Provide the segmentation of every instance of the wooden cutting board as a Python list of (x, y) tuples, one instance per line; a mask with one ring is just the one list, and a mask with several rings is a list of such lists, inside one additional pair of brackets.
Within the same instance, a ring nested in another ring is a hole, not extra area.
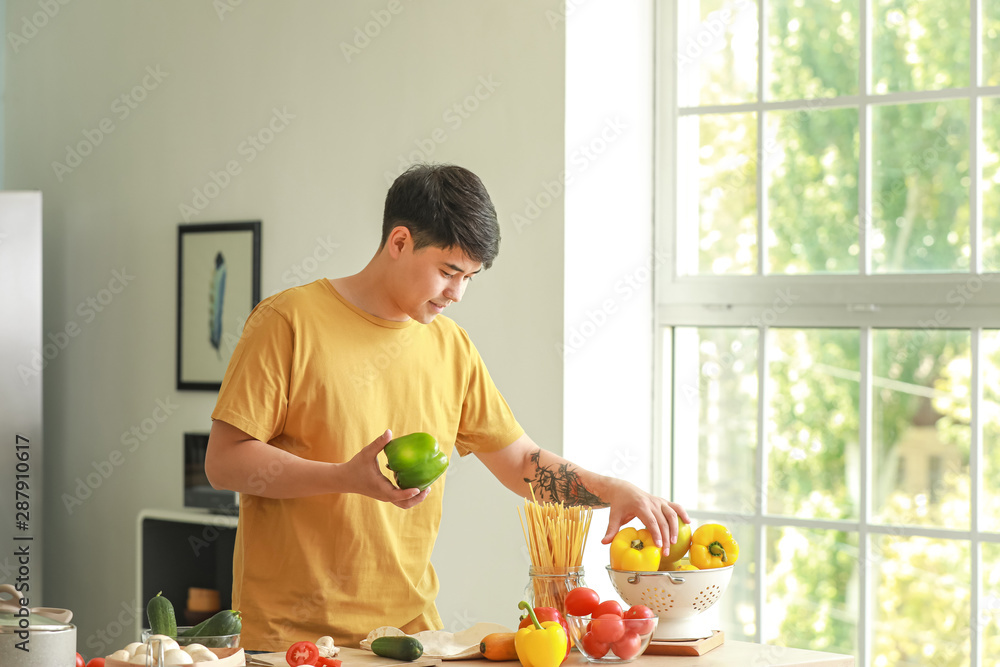
[(652, 640), (643, 654), (650, 655), (695, 656), (702, 655), (724, 644), (724, 633), (720, 630), (715, 630), (711, 636), (703, 639), (687, 641), (672, 641), (666, 640), (660, 641)]
[[(437, 658), (427, 658), (423, 657), (414, 661), (401, 661), (376, 655), (370, 651), (345, 647), (341, 647), (339, 653), (335, 658), (343, 661), (342, 667), (399, 667), (405, 665), (414, 667), (435, 666), (442, 666), (442, 660)], [(247, 655), (247, 665), (258, 664), (264, 664), (276, 667), (288, 667), (285, 657), (285, 653), (267, 653), (261, 654)], [(252, 657), (256, 662), (250, 663)]]

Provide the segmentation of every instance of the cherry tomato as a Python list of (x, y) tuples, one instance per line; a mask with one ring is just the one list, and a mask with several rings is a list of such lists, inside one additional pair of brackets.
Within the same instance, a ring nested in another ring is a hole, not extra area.
[(640, 635), (644, 635), (653, 632), (655, 615), (651, 609), (644, 605), (632, 605), (624, 614), (624, 619), (643, 619), (647, 622), (631, 622), (626, 624), (628, 629)]
[(610, 644), (619, 640), (625, 632), (624, 625), (621, 617), (612, 613), (600, 615), (592, 620), (592, 628), (591, 632), (597, 641)]
[(86, 667), (86, 661), (80, 653), (76, 653), (75, 667)]
[(621, 637), (611, 645), (611, 650), (620, 658), (624, 660), (629, 660), (638, 656), (642, 647), (642, 640), (637, 632), (631, 631), (626, 631)]
[(585, 616), (590, 615), (600, 602), (599, 594), (592, 589), (584, 587), (578, 587), (569, 591), (565, 598), (564, 603), (565, 609), (568, 614), (576, 616)]
[(313, 642), (307, 641), (300, 641), (292, 644), (286, 652), (285, 660), (290, 667), (297, 667), (303, 665), (315, 665), (316, 661), (319, 656), (319, 651), (317, 647)]
[(588, 632), (580, 639), (581, 647), (585, 654), (591, 658), (601, 658), (606, 655), (610, 648), (610, 644), (598, 641), (594, 636), (593, 632)]
[(623, 610), (620, 604), (615, 600), (607, 600), (597, 605), (591, 612), (593, 618), (606, 614), (614, 614), (621, 618), (623, 617)]
[(87, 662), (86, 667), (105, 667), (105, 658), (101, 657), (97, 657), (99, 658), (94, 658)]

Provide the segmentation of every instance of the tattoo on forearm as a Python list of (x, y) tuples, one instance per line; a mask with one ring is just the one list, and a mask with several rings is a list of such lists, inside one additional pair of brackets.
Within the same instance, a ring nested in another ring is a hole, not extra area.
[(567, 463), (563, 463), (556, 466), (543, 466), (540, 460), (541, 450), (536, 450), (530, 457), (535, 467), (534, 478), (523, 479), (534, 487), (539, 500), (551, 502), (562, 502), (568, 506), (608, 507), (608, 503), (587, 489), (577, 472)]

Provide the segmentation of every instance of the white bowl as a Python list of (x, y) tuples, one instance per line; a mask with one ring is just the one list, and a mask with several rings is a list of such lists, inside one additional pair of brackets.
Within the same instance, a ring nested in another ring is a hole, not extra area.
[(723, 595), (732, 577), (734, 564), (726, 567), (702, 570), (658, 571), (650, 572), (617, 570), (607, 567), (613, 585), (624, 601), (630, 605), (642, 604), (650, 608), (660, 619), (653, 636), (653, 640), (692, 640), (710, 637), (714, 630), (703, 613), (714, 605)]

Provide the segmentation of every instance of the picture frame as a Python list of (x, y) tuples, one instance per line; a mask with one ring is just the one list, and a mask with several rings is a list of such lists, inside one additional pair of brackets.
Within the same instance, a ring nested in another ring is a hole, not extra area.
[(178, 390), (219, 390), (230, 359), (247, 317), (260, 300), (260, 221), (240, 221), (178, 225), (177, 318), (176, 380)]

